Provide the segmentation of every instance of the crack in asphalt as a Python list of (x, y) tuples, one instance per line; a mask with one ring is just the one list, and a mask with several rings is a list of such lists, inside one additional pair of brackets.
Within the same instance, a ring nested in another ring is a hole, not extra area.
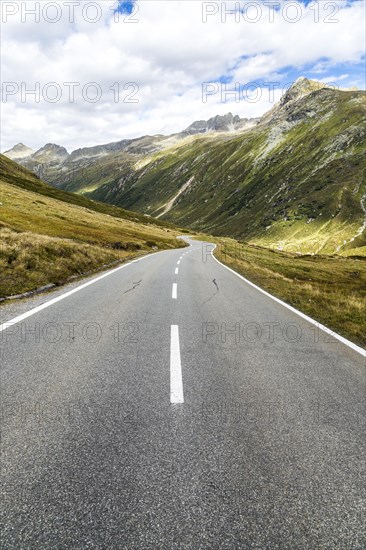
[(210, 296), (207, 300), (200, 304), (202, 306), (204, 305), (214, 298), (219, 292), (219, 287), (216, 281), (216, 279), (213, 279), (212, 282), (216, 287), (216, 292)]
[(124, 294), (131, 291), (132, 290), (133, 290), (137, 287), (139, 286), (142, 281), (142, 280), (139, 281), (135, 283), (134, 281), (133, 285), (134, 285), (133, 287), (128, 289), (125, 292), (124, 290)]

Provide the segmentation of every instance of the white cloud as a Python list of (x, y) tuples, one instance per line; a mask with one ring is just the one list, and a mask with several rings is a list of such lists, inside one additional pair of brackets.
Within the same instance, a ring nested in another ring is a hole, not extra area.
[[(249, 23), (242, 18), (236, 23), (234, 15), (228, 15), (223, 23), (222, 2), (205, 4), (200, 1), (175, 1), (143, 0), (138, 3), (137, 24), (123, 21), (124, 15), (117, 24), (112, 15), (113, 2), (100, 0), (100, 21), (92, 24), (83, 18), (83, 9), (91, 19), (96, 13), (92, 6), (85, 10), (89, 0), (79, 0), (73, 23), (69, 21), (69, 9), (64, 1), (57, 0), (58, 9), (62, 16), (59, 22), (51, 23), (41, 16), (38, 24), (31, 15), (22, 24), (22, 2), (17, 3), (19, 11), (3, 24), (3, 82), (24, 83), (31, 90), (38, 81), (42, 87), (49, 82), (57, 82), (62, 91), (62, 98), (57, 104), (41, 100), (38, 104), (28, 95), (23, 103), (18, 93), (2, 104), (3, 134), (3, 150), (20, 141), (37, 148), (50, 141), (64, 145), (69, 149), (151, 133), (167, 133), (181, 130), (193, 121), (231, 111), (247, 117), (258, 116), (270, 107), (267, 94), (263, 94), (259, 102), (222, 103), (219, 92), (202, 103), (202, 83), (217, 79), (222, 75), (231, 75), (233, 82), (278, 81), (289, 66), (301, 71), (303, 67), (313, 65), (325, 81), (327, 69), (334, 71), (338, 63), (357, 63), (363, 53), (365, 13), (363, 2), (356, 2), (333, 13), (320, 2), (319, 22), (315, 21), (316, 13), (298, 2), (297, 9), (301, 16), (297, 23), (284, 19), (295, 18), (296, 12), (271, 11), (274, 20), (271, 24), (269, 7), (258, 2), (262, 15), (257, 23)], [(139, 86), (138, 103), (115, 103), (110, 88), (116, 81), (122, 85), (133, 81)], [(87, 82), (97, 82), (103, 91), (101, 101), (95, 104), (87, 101), (80, 91)], [(65, 82), (80, 82), (75, 89), (75, 101), (71, 103)], [(218, 13), (207, 17), (207, 23), (202, 22), (202, 9), (218, 9)], [(58, 12), (52, 6), (47, 13), (49, 20)], [(27, 10), (35, 3), (27, 1)], [(226, 8), (232, 8), (235, 2), (231, 2)], [(2, 2), (6, 6), (15, 2)], [(331, 19), (339, 22), (325, 22)]]

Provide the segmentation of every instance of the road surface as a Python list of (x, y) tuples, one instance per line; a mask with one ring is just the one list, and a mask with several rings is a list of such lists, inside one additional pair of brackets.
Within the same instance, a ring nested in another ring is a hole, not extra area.
[(192, 241), (189, 248), (160, 252), (83, 283), (1, 309), (3, 323), (34, 309), (1, 332), (2, 476), (1, 548), (10, 549), (290, 549), (360, 549), (366, 547), (364, 519), (365, 447), (364, 427), (365, 361), (363, 357), (249, 285), (212, 259), (207, 243)]

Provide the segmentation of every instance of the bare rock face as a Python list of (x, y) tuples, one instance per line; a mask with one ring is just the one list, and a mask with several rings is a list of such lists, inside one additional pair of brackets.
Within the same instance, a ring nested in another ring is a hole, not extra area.
[(241, 118), (237, 115), (234, 116), (231, 112), (222, 116), (218, 115), (207, 120), (200, 120), (193, 123), (180, 134), (185, 135), (190, 135), (201, 134), (209, 132), (232, 132), (239, 131), (250, 125), (255, 125), (259, 119), (253, 119)]
[(70, 156), (70, 161), (76, 161), (81, 159), (90, 158), (108, 155), (108, 154), (124, 150), (131, 142), (131, 140), (122, 140), (118, 142), (114, 142), (102, 145), (99, 145), (91, 147), (87, 147), (78, 149), (72, 152)]
[(62, 162), (68, 158), (69, 154), (65, 148), (56, 144), (48, 143), (32, 155), (32, 159), (37, 162), (48, 163), (58, 163)]
[(319, 113), (323, 111), (323, 106), (327, 105), (329, 109), (333, 97), (335, 99), (339, 90), (334, 86), (329, 85), (313, 80), (302, 77), (300, 77), (295, 82), (284, 94), (276, 105), (261, 117), (260, 126), (269, 125), (275, 125), (285, 123), (296, 124), (303, 120), (317, 117)]
[(34, 150), (27, 146), (22, 143), (19, 143), (16, 145), (11, 149), (5, 152), (4, 151), (4, 155), (12, 160), (18, 161), (26, 158), (31, 156), (34, 152)]
[(291, 101), (295, 101), (302, 98), (311, 93), (323, 89), (334, 89), (333, 87), (318, 81), (308, 79), (304, 77), (299, 77), (295, 82), (287, 91), (283, 96), (280, 101), (280, 106), (284, 105)]

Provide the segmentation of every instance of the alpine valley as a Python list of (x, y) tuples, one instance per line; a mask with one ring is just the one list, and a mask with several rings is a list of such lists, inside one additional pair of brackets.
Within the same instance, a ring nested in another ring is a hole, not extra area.
[(20, 143), (4, 155), (31, 170), (52, 186), (179, 225), (219, 236), (229, 236), (252, 244), (280, 249), (290, 248), (294, 252), (351, 255), (366, 255), (366, 92), (356, 90), (342, 91), (305, 78), (299, 78), (272, 109), (259, 119), (245, 119), (229, 114), (195, 122), (181, 133), (168, 136), (157, 135), (131, 139), (76, 150), (69, 154), (65, 147), (49, 143), (36, 152)]

